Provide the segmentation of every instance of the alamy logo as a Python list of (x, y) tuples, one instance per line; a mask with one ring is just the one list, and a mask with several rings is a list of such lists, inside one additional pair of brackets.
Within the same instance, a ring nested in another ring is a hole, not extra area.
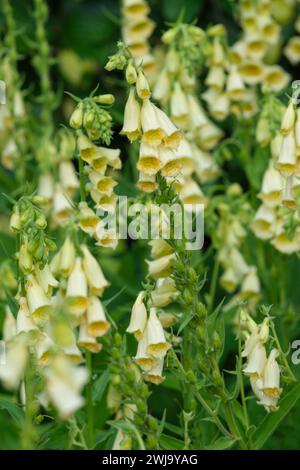
[(99, 239), (104, 234), (110, 234), (110, 239), (125, 239), (129, 238), (135, 240), (139, 239), (150, 240), (164, 239), (167, 240), (184, 240), (186, 250), (198, 250), (202, 248), (204, 241), (204, 204), (182, 204), (176, 203), (171, 205), (165, 204), (160, 205), (136, 203), (130, 205), (126, 196), (119, 196), (117, 205), (97, 210), (97, 215), (102, 219), (96, 230)]

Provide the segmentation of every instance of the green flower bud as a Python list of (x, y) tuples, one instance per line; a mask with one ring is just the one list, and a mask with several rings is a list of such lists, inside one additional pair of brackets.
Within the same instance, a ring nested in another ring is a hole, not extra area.
[(211, 342), (212, 342), (212, 346), (214, 350), (219, 351), (221, 349), (222, 343), (219, 335), (215, 330), (212, 335)]
[(200, 342), (205, 342), (206, 338), (206, 327), (205, 329), (204, 325), (199, 325), (196, 330), (197, 337)]
[(45, 229), (47, 225), (47, 222), (45, 216), (41, 214), (36, 220), (35, 223), (36, 227), (40, 229)]
[(130, 61), (126, 68), (126, 78), (127, 82), (131, 85), (135, 84), (137, 79), (137, 73), (135, 68), (131, 62)]
[(166, 44), (171, 44), (175, 39), (178, 32), (178, 29), (176, 28), (172, 28), (168, 30), (162, 35), (162, 41)]
[(32, 257), (30, 253), (29, 252), (27, 242), (20, 247), (19, 258), (19, 266), (22, 272), (28, 273), (31, 271), (32, 267)]
[(84, 113), (83, 124), (86, 129), (90, 129), (94, 127), (93, 126), (95, 119), (96, 115), (94, 111), (92, 110), (91, 110)]
[(117, 332), (114, 336), (113, 341), (115, 346), (117, 347), (121, 346), (122, 342), (122, 336), (118, 333)]
[(158, 423), (157, 419), (150, 415), (148, 417), (148, 424), (151, 431), (157, 431), (158, 429)]
[(121, 354), (119, 350), (119, 348), (118, 350), (116, 347), (112, 348), (111, 353), (111, 354), (114, 359), (119, 359), (121, 358)]
[(93, 97), (93, 100), (97, 103), (101, 104), (105, 104), (110, 105), (114, 103), (115, 99), (113, 95), (111, 94), (102, 94), (104, 95), (100, 95)]
[(69, 123), (71, 127), (75, 129), (79, 129), (82, 125), (83, 121), (83, 107), (81, 102), (75, 109), (71, 115)]
[(186, 377), (188, 382), (191, 383), (196, 383), (196, 377), (193, 371), (192, 370), (188, 370), (190, 371), (187, 371)]
[(146, 440), (146, 445), (148, 449), (156, 449), (158, 445), (157, 439), (155, 435), (151, 434), (149, 434)]
[(147, 411), (147, 405), (145, 400), (139, 399), (138, 399), (136, 403), (138, 412), (142, 414), (146, 413)]
[(119, 385), (121, 381), (121, 376), (118, 374), (114, 374), (116, 375), (112, 375), (111, 380), (112, 384), (115, 385)]

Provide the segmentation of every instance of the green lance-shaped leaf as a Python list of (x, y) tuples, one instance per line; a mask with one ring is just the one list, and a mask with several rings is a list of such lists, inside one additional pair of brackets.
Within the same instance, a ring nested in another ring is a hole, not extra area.
[(280, 406), (279, 410), (266, 416), (254, 434), (254, 447), (256, 450), (261, 449), (268, 439), (274, 432), (281, 422), (292, 409), (295, 405), (300, 397), (300, 384), (297, 384), (284, 396), (280, 402)]

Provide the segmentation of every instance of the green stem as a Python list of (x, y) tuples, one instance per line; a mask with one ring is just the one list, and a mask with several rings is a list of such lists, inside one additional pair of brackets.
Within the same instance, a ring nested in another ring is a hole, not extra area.
[(88, 350), (86, 353), (86, 365), (88, 370), (90, 374), (89, 381), (86, 388), (86, 399), (87, 423), (88, 445), (91, 450), (94, 446), (94, 419), (93, 410), (92, 387), (92, 356), (91, 354)]
[(33, 421), (35, 413), (36, 407), (34, 401), (34, 391), (33, 372), (32, 368), (31, 359), (29, 358), (28, 364), (25, 373), (24, 381), (25, 391), (25, 421), (24, 426), (22, 431), (22, 435), (21, 442), (23, 450), (33, 450), (36, 437), (36, 432)]
[(273, 337), (277, 348), (280, 353), (280, 356), (292, 381), (297, 382), (297, 380), (289, 365), (285, 355), (281, 347), (281, 345), (278, 338), (273, 322), (271, 320), (271, 324), (270, 324)]
[(209, 298), (208, 312), (211, 313), (213, 310), (215, 297), (216, 291), (217, 283), (219, 268), (219, 260), (217, 255), (215, 255), (214, 265), (212, 275), (210, 287)]
[(236, 423), (231, 404), (227, 401), (228, 402), (223, 402), (223, 408), (226, 416), (227, 422), (227, 423), (232, 434), (237, 440), (238, 446), (239, 446), (241, 450), (243, 450), (247, 449), (247, 447), (244, 442), (242, 438), (238, 427)]

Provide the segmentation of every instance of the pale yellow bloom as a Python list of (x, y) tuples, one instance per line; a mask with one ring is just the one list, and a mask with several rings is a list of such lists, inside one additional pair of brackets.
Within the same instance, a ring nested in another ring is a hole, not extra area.
[(110, 328), (110, 324), (107, 320), (105, 314), (104, 309), (100, 300), (95, 296), (89, 298), (87, 313), (87, 331), (89, 335), (96, 337), (100, 337), (104, 335)]
[(79, 257), (77, 257), (73, 268), (70, 274), (68, 279), (67, 284), (66, 294), (68, 302), (68, 306), (71, 313), (78, 316), (82, 315), (86, 310), (88, 305), (87, 292), (87, 279), (85, 274), (82, 268), (82, 259)]
[(147, 311), (145, 305), (143, 301), (145, 294), (144, 290), (139, 294), (132, 308), (130, 322), (128, 328), (125, 330), (129, 333), (134, 334), (137, 340), (141, 340), (144, 331), (146, 326), (147, 320)]
[(50, 304), (50, 300), (45, 294), (43, 289), (36, 279), (33, 275), (29, 275), (27, 280), (26, 287), (26, 293), (29, 310), (32, 317), (34, 321), (38, 324), (44, 324), (48, 318), (51, 310)]
[(91, 293), (98, 296), (102, 296), (104, 289), (109, 286), (109, 282), (106, 279), (97, 260), (92, 255), (86, 245), (81, 245), (81, 249), (83, 253), (82, 265), (83, 265), (84, 272), (86, 276), (89, 288)]
[(120, 134), (125, 135), (131, 142), (135, 140), (140, 137), (141, 131), (141, 127), (140, 106), (138, 102), (135, 97), (135, 89), (131, 87), (128, 99), (125, 106), (124, 115), (124, 121), (122, 129)]
[(149, 317), (146, 328), (147, 338), (147, 347), (146, 349), (147, 353), (157, 358), (163, 358), (168, 350), (171, 346), (166, 340), (163, 328), (156, 314), (156, 309), (151, 307)]

